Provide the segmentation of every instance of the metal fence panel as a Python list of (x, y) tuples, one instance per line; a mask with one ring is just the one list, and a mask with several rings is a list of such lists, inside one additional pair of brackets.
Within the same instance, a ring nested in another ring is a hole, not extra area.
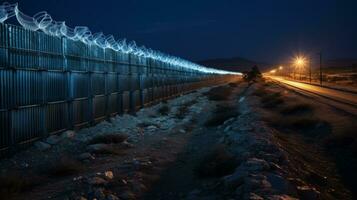
[(94, 118), (97, 119), (102, 118), (106, 116), (106, 96), (102, 95), (104, 96), (96, 96), (93, 100), (93, 106)]
[(73, 101), (73, 116), (74, 124), (75, 126), (79, 126), (85, 123), (89, 122), (89, 109), (88, 111), (89, 105), (89, 100), (87, 99), (79, 99), (81, 100), (77, 100)]
[(94, 95), (98, 95), (105, 94), (105, 76), (107, 76), (103, 73), (93, 73), (92, 76), (92, 94)]
[(89, 95), (88, 90), (89, 81), (87, 73), (72, 73), (71, 76), (71, 78), (72, 94), (74, 98), (79, 98), (86, 97)]
[(13, 101), (13, 94), (12, 96), (13, 88), (13, 71), (11, 70), (0, 70), (0, 110), (3, 109), (7, 109), (12, 107)]
[(48, 102), (62, 101), (67, 99), (67, 95), (68, 93), (67, 88), (68, 88), (67, 84), (67, 80), (65, 74), (61, 72), (57, 72), (49, 71), (50, 72), (47, 72), (43, 85), (44, 83), (45, 88), (46, 100)]
[(42, 137), (43, 135), (43, 129), (44, 111), (43, 107), (38, 106), (34, 106), (32, 107), (28, 107), (12, 111), (12, 132), (14, 139), (13, 139), (15, 143), (21, 143), (38, 138)]
[(11, 144), (11, 117), (10, 115), (11, 113), (5, 110), (6, 111), (0, 111), (0, 125), (1, 129), (0, 134), (0, 150), (10, 146)]
[(68, 110), (68, 106), (66, 102), (60, 102), (58, 103), (48, 104), (46, 107), (46, 118), (45, 116), (46, 122), (46, 129), (49, 134), (63, 130), (67, 130), (66, 129), (68, 125), (68, 117), (69, 113)]
[[(114, 114), (138, 110), (141, 106), (151, 104), (182, 91), (186, 91), (199, 86), (195, 82), (200, 81), (201, 74), (195, 74), (193, 70), (176, 66), (153, 59), (109, 49), (104, 49), (94, 45), (88, 45), (79, 41), (47, 35), (45, 33), (26, 30), (21, 27), (0, 23), (0, 151), (16, 145), (29, 142), (57, 132), (77, 127), (81, 127), (106, 118)], [(205, 81), (214, 77), (201, 79)]]
[(120, 95), (119, 97), (119, 93), (113, 93), (108, 96), (108, 113), (111, 114), (115, 114), (119, 112), (120, 112), (120, 105), (121, 101), (119, 101)]
[(40, 104), (44, 101), (43, 100), (42, 81), (41, 74), (36, 71), (21, 70), (17, 70), (14, 72), (14, 76), (13, 89), (15, 102), (16, 106), (22, 106), (29, 105)]

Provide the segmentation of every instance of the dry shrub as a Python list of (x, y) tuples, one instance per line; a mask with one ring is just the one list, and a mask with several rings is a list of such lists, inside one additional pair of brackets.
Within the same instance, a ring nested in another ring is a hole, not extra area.
[(233, 173), (235, 169), (238, 165), (238, 161), (236, 159), (233, 154), (227, 151), (225, 146), (223, 145), (218, 145), (209, 152), (207, 154), (200, 162), (195, 169), (196, 174), (200, 177), (202, 178), (211, 177), (219, 177), (227, 175)]
[(281, 116), (276, 115), (269, 117), (269, 120), (272, 125), (276, 127), (285, 128), (296, 130), (305, 131), (310, 130), (314, 130), (317, 126), (319, 124), (325, 125), (325, 123), (317, 118), (311, 115), (309, 116)]
[(56, 162), (54, 162), (50, 163), (48, 168), (47, 171), (49, 175), (57, 177), (67, 176), (77, 174), (82, 171), (84, 170), (84, 165), (80, 162), (79, 161), (68, 156), (63, 156)]
[(233, 88), (238, 87), (239, 83), (240, 82), (232, 82), (228, 84), (229, 86)]
[(118, 155), (123, 155), (126, 148), (128, 148), (127, 146), (123, 145), (124, 146), (109, 144), (100, 144), (104, 146), (102, 146), (95, 149), (90, 150), (91, 153), (97, 154), (101, 154)]
[(142, 128), (143, 128), (153, 125), (152, 123), (146, 122), (140, 122), (142, 123), (138, 123), (137, 126), (137, 127)]
[(158, 113), (162, 115), (168, 115), (168, 114), (170, 110), (170, 108), (166, 105), (164, 105), (158, 109)]
[(267, 95), (268, 92), (267, 92), (265, 88), (261, 87), (260, 87), (256, 89), (252, 94), (256, 96), (261, 97)]
[(267, 93), (266, 95), (262, 96), (261, 100), (261, 104), (262, 102), (264, 108), (274, 108), (284, 103), (284, 99), (282, 98), (281, 93), (277, 92), (278, 93), (270, 93), (272, 94)]
[(178, 110), (176, 114), (175, 113), (176, 118), (183, 119), (186, 115), (190, 106), (192, 106), (192, 105), (197, 103), (197, 100), (194, 99), (194, 100), (189, 101), (185, 103), (182, 105), (181, 106)]
[(206, 121), (204, 125), (208, 127), (217, 126), (221, 125), (222, 124), (227, 120), (230, 118), (235, 117), (239, 114), (235, 107), (231, 106), (224, 106), (220, 105), (222, 106), (218, 106), (212, 114), (212, 116)]
[(266, 90), (264, 87), (260, 87), (256, 89), (252, 94), (256, 96), (261, 97), (261, 100), (260, 98), (263, 107), (266, 108), (274, 108), (284, 103), (284, 100), (280, 92), (274, 92)]
[(89, 144), (106, 144), (121, 143), (128, 139), (128, 135), (120, 133), (111, 133), (113, 134), (108, 134), (98, 135), (92, 138), (89, 142)]
[(232, 88), (227, 86), (219, 86), (217, 87), (212, 88), (207, 92), (203, 94), (209, 97), (207, 98), (210, 100), (216, 101), (220, 101), (229, 100), (230, 96), (232, 92)]
[(301, 104), (294, 104), (285, 106), (283, 109), (281, 109), (280, 113), (285, 115), (290, 114), (302, 114), (311, 113), (313, 110), (312, 106), (308, 104), (303, 103)]

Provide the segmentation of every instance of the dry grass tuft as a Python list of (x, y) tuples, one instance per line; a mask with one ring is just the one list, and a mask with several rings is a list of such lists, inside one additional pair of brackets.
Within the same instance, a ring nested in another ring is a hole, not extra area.
[(228, 84), (229, 86), (233, 88), (238, 87), (239, 83), (240, 82), (232, 82)]
[(161, 115), (168, 115), (170, 111), (170, 107), (169, 109), (168, 105), (164, 104), (166, 105), (164, 105), (158, 109), (158, 113)]
[(106, 144), (121, 143), (128, 139), (128, 135), (119, 133), (112, 133), (114, 134), (110, 134), (98, 135), (92, 138), (89, 142), (89, 144)]
[(264, 87), (258, 87), (252, 94), (256, 96), (261, 97), (267, 95), (268, 93)]
[(252, 94), (256, 96), (261, 97), (261, 100), (260, 98), (263, 107), (266, 108), (274, 108), (284, 103), (285, 102), (280, 92), (274, 92), (266, 90), (266, 88), (262, 86), (262, 87), (257, 88)]
[(229, 100), (230, 96), (232, 92), (232, 88), (227, 86), (220, 86), (212, 88), (207, 92), (203, 94), (209, 97), (208, 98), (208, 99), (214, 101), (222, 101)]
[(313, 111), (313, 107), (312, 106), (308, 104), (303, 103), (301, 104), (294, 104), (285, 106), (280, 112), (280, 113), (284, 115), (295, 114), (302, 114), (311, 113)]
[(236, 159), (233, 154), (227, 151), (225, 146), (223, 145), (218, 145), (202, 159), (198, 165), (195, 169), (195, 171), (198, 176), (202, 178), (213, 177), (219, 177), (227, 175), (233, 173), (235, 169), (238, 165), (238, 161)]
[(284, 98), (283, 100), (281, 93), (279, 92), (275, 92), (277, 93), (272, 93), (270, 94), (268, 93), (262, 96), (261, 99), (261, 103), (262, 103), (264, 108), (274, 108), (284, 103)]
[(274, 118), (270, 118), (271, 123), (276, 127), (285, 128), (297, 130), (304, 130), (304, 131), (308, 130), (312, 130), (316, 128), (318, 124), (324, 123), (322, 121), (317, 118), (313, 116), (278, 116)]
[(129, 148), (125, 146), (116, 146), (112, 144), (104, 144), (104, 146), (99, 147), (90, 151), (92, 152), (90, 153), (99, 154), (116, 155), (123, 155), (126, 148)]
[(204, 125), (208, 127), (217, 126), (221, 125), (222, 124), (227, 120), (230, 118), (235, 117), (239, 114), (235, 107), (229, 106), (218, 106), (212, 114), (212, 116), (206, 121)]
[(189, 101), (185, 103), (180, 107), (175, 115), (176, 118), (183, 119), (186, 115), (190, 106), (192, 106), (192, 105), (197, 103), (197, 100), (194, 99), (194, 100)]

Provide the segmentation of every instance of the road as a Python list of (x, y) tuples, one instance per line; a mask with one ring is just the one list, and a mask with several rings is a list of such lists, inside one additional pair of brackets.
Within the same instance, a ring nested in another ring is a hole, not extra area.
[(280, 77), (268, 76), (270, 78), (280, 83), (284, 86), (297, 92), (322, 100), (331, 105), (335, 107), (343, 110), (352, 114), (357, 115), (357, 94), (352, 93), (334, 89), (322, 87), (320, 86), (303, 83), (285, 79)]

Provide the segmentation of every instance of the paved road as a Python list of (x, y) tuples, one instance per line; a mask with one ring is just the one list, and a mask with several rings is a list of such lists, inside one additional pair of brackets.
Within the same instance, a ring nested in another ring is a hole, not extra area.
[(267, 76), (270, 78), (281, 83), (282, 85), (294, 90), (305, 95), (313, 97), (320, 102), (323, 101), (328, 104), (335, 107), (345, 111), (356, 116), (357, 116), (357, 94), (343, 91), (309, 84), (284, 79), (284, 78), (272, 76)]

